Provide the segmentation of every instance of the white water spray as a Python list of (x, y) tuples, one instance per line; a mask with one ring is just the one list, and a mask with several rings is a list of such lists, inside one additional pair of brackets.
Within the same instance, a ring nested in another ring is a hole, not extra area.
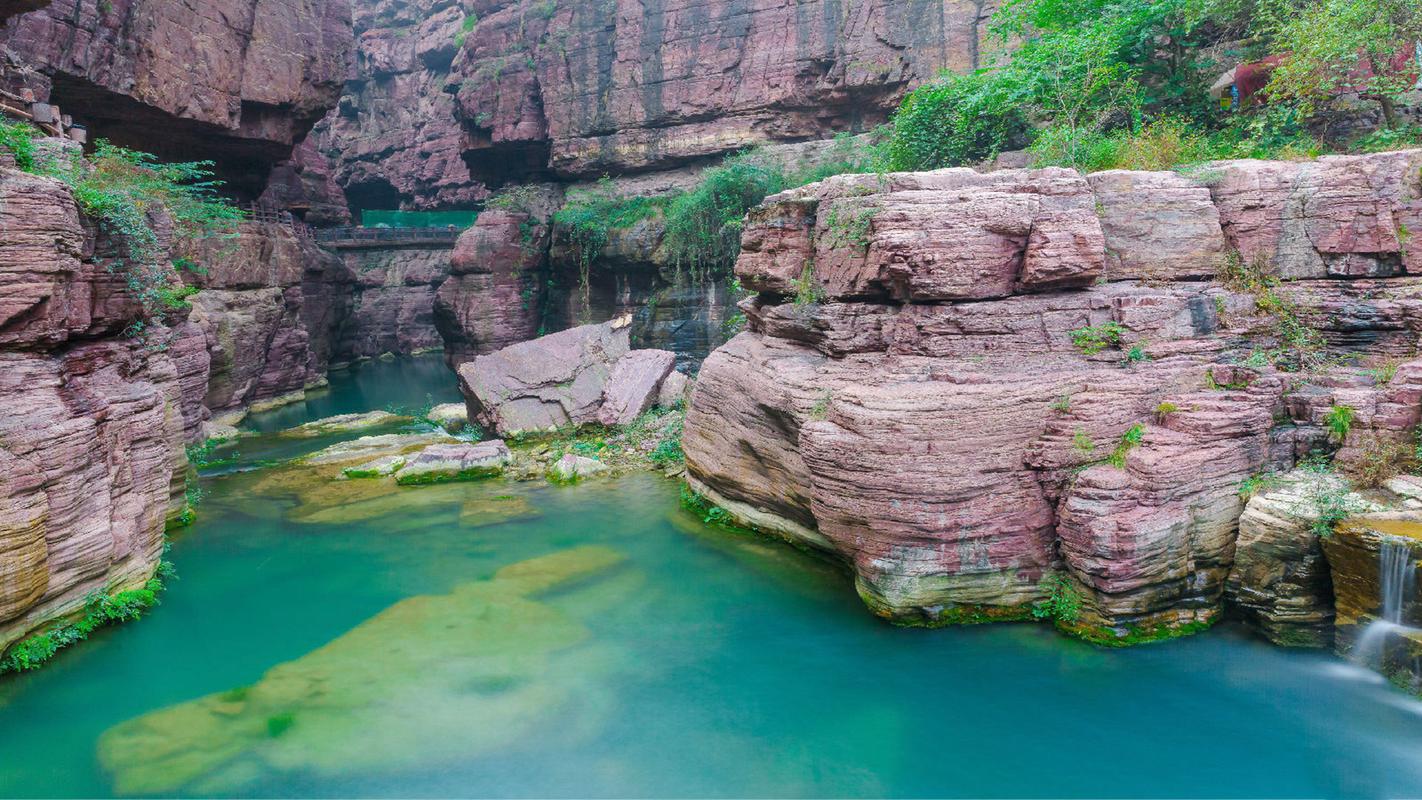
[(1365, 664), (1378, 668), (1382, 667), (1384, 645), (1390, 633), (1400, 630), (1415, 630), (1402, 624), (1403, 605), (1412, 592), (1415, 573), (1409, 539), (1387, 537), (1382, 540), (1379, 556), (1379, 586), (1381, 606), (1381, 617), (1367, 626), (1359, 638), (1354, 649), (1355, 658)]

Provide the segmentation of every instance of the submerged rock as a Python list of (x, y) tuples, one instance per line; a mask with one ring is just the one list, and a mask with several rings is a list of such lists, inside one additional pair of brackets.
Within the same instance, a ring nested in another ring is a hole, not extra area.
[(505, 494), (488, 497), (482, 497), (467, 501), (461, 509), (459, 520), (460, 524), (472, 528), (486, 527), (516, 520), (528, 519), (539, 516), (541, 512), (529, 502), (528, 497), (521, 495)]
[(505, 566), (490, 580), (461, 584), (448, 594), (416, 596), (403, 600), (308, 655), (272, 668), (256, 683), (159, 710), (115, 726), (99, 737), (98, 759), (119, 794), (193, 793), (239, 794), (255, 776), (277, 773), (348, 777), (353, 774), (436, 768), (512, 747), (587, 691), (583, 671), (557, 661), (558, 654), (588, 639), (588, 629), (569, 616), (532, 598), (538, 594), (609, 570), (623, 560), (621, 553), (589, 545)]
[(342, 414), (309, 422), (282, 432), (283, 436), (298, 437), (316, 437), (358, 431), (410, 422), (413, 418), (384, 411), (371, 411), (360, 413)]
[(510, 460), (510, 452), (502, 440), (474, 443), (440, 444), (429, 446), (409, 457), (404, 465), (394, 472), (396, 482), (401, 485), (413, 485), (468, 480), (495, 476), (501, 473)]

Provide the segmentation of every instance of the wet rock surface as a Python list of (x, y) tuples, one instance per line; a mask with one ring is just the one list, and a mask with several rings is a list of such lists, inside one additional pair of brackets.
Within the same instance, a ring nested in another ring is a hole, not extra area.
[[(770, 198), (749, 215), (736, 275), (759, 295), (743, 304), (750, 327), (705, 360), (688, 412), (684, 443), (691, 486), (744, 523), (833, 552), (853, 566), (860, 595), (875, 612), (903, 622), (935, 624), (1026, 616), (1052, 599), (1061, 574), (1077, 604), (1060, 626), (1093, 641), (1119, 645), (1199, 630), (1220, 617), (1232, 568), (1240, 597), (1266, 627), (1314, 638), (1328, 627), (1316, 580), (1317, 544), (1254, 526), (1240, 539), (1240, 483), (1259, 472), (1288, 469), (1313, 449), (1335, 449), (1343, 469), (1361, 468), (1382, 443), (1402, 441), (1421, 416), (1415, 362), (1403, 361), (1385, 382), (1344, 360), (1312, 373), (1287, 373), (1250, 353), (1280, 346), (1277, 321), (1257, 311), (1255, 297), (1205, 279), (1223, 269), (1235, 248), (1295, 279), (1278, 290), (1317, 331), (1327, 352), (1378, 358), (1419, 331), (1407, 318), (1413, 278), (1378, 279), (1382, 266), (1411, 259), (1410, 245), (1388, 237), (1415, 210), (1422, 150), (1294, 164), (1229, 162), (1214, 166), (1226, 177), (1205, 187), (1175, 174), (1104, 173), (1086, 178), (1058, 170), (839, 177)], [(1340, 404), (1357, 410), (1352, 432), (1330, 446), (1322, 422)], [(793, 303), (808, 279), (818, 286), (819, 303)]]
[(196, 436), (203, 417), (199, 391), (207, 384), (208, 361), (201, 330), (176, 314), (170, 325), (151, 325), (143, 340), (123, 334), (140, 313), (106, 255), (115, 247), (82, 226), (72, 195), (58, 182), (0, 168), (0, 286), (0, 414), (0, 626), (0, 651), (49, 623), (79, 614), (92, 595), (141, 587), (153, 575), (162, 552), (165, 522), (183, 509), (184, 442)]

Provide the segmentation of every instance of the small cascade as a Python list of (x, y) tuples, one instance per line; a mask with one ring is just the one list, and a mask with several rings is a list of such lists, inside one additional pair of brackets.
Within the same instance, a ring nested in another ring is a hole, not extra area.
[(1354, 659), (1366, 665), (1379, 669), (1384, 668), (1385, 644), (1394, 633), (1419, 632), (1419, 629), (1403, 624), (1404, 603), (1411, 596), (1415, 575), (1410, 540), (1399, 537), (1385, 537), (1381, 542), (1378, 568), (1380, 617), (1368, 625), (1358, 639), (1353, 652)]

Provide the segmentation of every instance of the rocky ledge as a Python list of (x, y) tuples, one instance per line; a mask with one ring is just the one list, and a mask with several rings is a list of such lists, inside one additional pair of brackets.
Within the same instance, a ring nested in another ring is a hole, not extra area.
[(1085, 176), (1059, 169), (843, 176), (771, 197), (748, 216), (735, 274), (756, 295), (742, 304), (750, 327), (705, 360), (687, 416), (684, 442), (690, 486), (741, 523), (834, 553), (852, 566), (860, 595), (876, 613), (904, 624), (935, 624), (1055, 616), (1060, 627), (1095, 642), (1122, 644), (1196, 631), (1220, 617), (1240, 538), (1241, 483), (1259, 472), (1288, 470), (1313, 451), (1325, 452), (1344, 472), (1374, 469), (1412, 435), (1422, 409), (1422, 361), (1412, 361), (1422, 321), (1422, 240), (1422, 150), (1305, 162), (1224, 161), (1189, 174), (1114, 171)]

